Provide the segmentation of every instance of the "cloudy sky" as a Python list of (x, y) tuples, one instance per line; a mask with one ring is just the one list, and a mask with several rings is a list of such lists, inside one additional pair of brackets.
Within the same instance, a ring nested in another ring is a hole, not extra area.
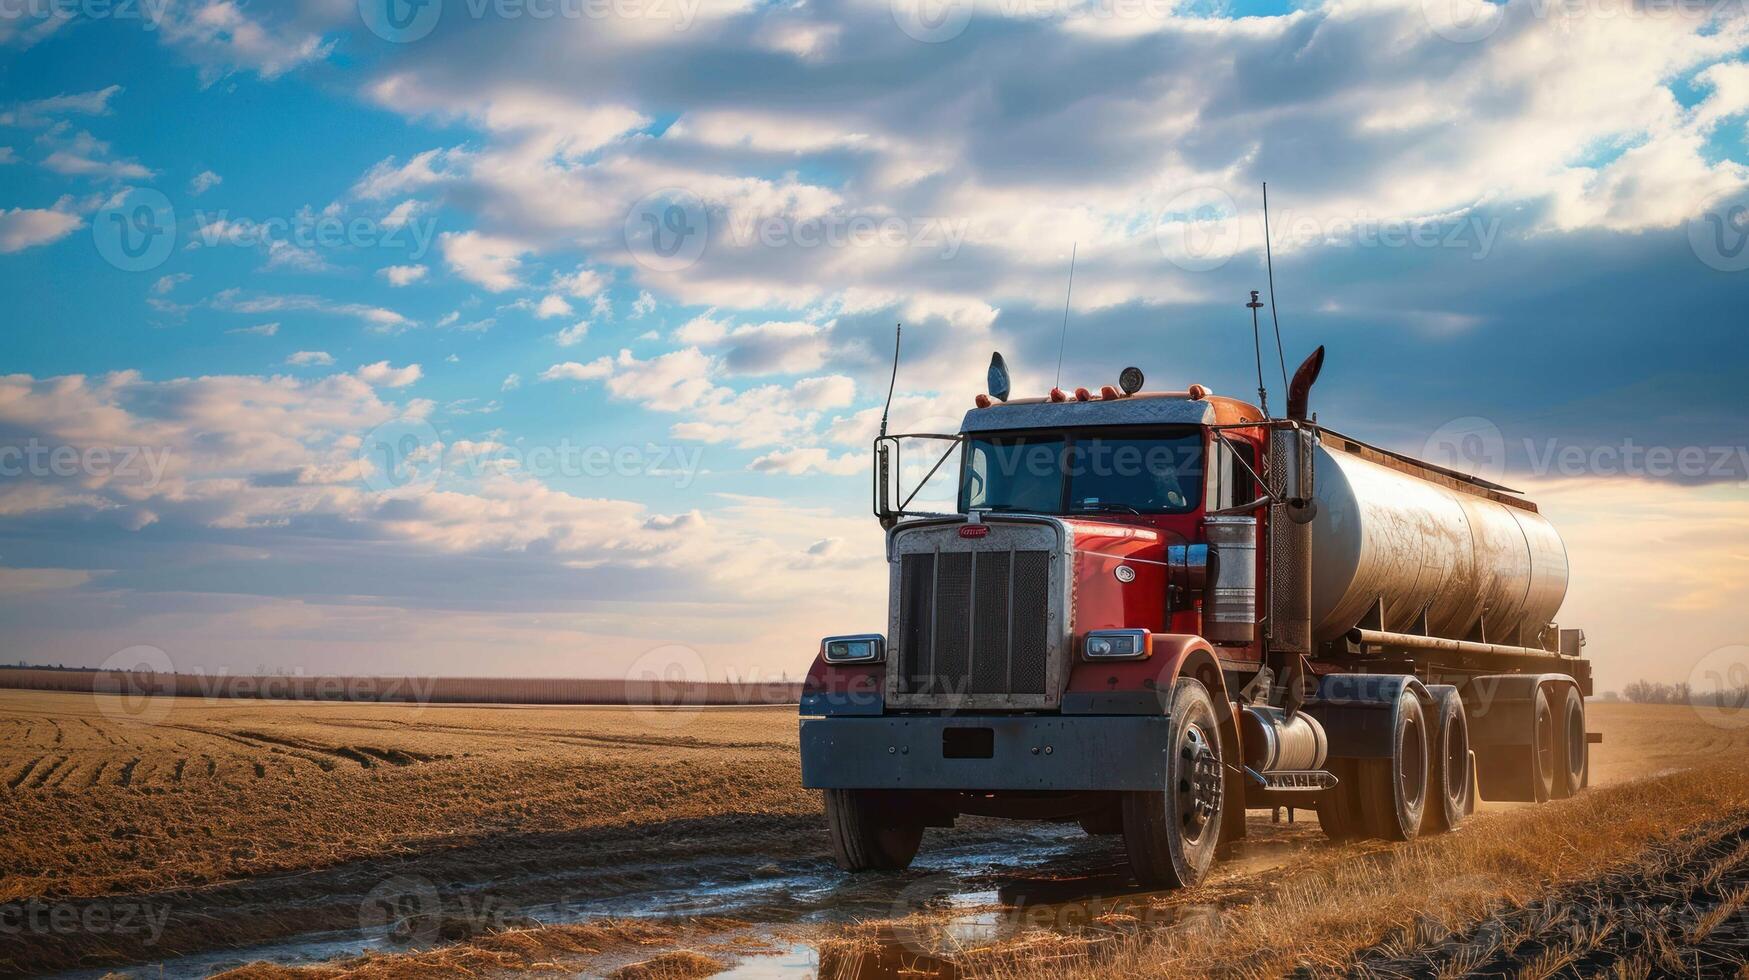
[(6, 4), (0, 42), (0, 658), (93, 665), (138, 644), (161, 648), (179, 668), (613, 677), (655, 648), (689, 646), (716, 677), (797, 674), (822, 633), (881, 629), (885, 600), (879, 529), (868, 514), (866, 456), (884, 395), (893, 324), (907, 327), (895, 416), (906, 428), (953, 429), (999, 348), (1029, 394), (1054, 380), (1071, 250), (1077, 261), (1063, 382), (1097, 386), (1136, 363), (1158, 387), (1253, 391), (1247, 291), (1265, 288), (1260, 184), (1270, 182), (1270, 235), (1288, 365), (1322, 342), (1331, 354), (1314, 406), (1332, 427), (1487, 474), (1532, 492), (1566, 534), (1575, 568), (1564, 624), (1586, 627), (1603, 683), (1685, 679), (1705, 656), (1749, 640), (1749, 13), (1743, 0), (1636, 4), (1626, 0), (975, 0), (285, 0)]

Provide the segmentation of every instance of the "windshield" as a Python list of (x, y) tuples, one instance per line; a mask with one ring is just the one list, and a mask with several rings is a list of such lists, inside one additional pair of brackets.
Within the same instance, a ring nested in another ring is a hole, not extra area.
[(1056, 514), (1089, 513), (1179, 514), (1196, 509), (1202, 499), (1203, 443), (1200, 429), (1187, 428), (1138, 434), (1066, 433), (998, 434), (969, 436), (965, 444), (959, 504), (963, 513), (972, 509)]

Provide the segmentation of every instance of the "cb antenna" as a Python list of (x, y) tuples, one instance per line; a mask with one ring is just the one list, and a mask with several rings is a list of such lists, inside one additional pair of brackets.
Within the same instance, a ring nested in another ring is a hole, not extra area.
[(1066, 333), (1072, 297), (1072, 291), (1076, 256), (1078, 249), (1078, 241), (1072, 245), (1071, 265), (1069, 272), (1068, 288), (1066, 297), (1056, 377), (1054, 388), (1060, 388), (1061, 371), (1066, 343)]
[(897, 324), (895, 330), (895, 346), (892, 373), (889, 385), (889, 389), (880, 423), (880, 435), (883, 439), (887, 434), (890, 409), (891, 403), (896, 385), (896, 376), (899, 363), (900, 347), (902, 336), (902, 324)]
[(1267, 181), (1263, 185), (1263, 214), (1265, 230), (1266, 264), (1268, 277), (1269, 305), (1278, 353), (1278, 360), (1281, 369), (1284, 392), (1290, 387), (1285, 370), (1285, 358), (1279, 325), (1273, 276), (1272, 247), (1268, 212)]
[(1250, 293), (1251, 300), (1245, 305), (1252, 311), (1254, 332), (1254, 349), (1256, 356), (1257, 372), (1259, 386), (1258, 390), (1261, 412), (1266, 419), (1270, 417), (1267, 404), (1267, 396), (1261, 363), (1261, 353), (1258, 311), (1263, 305), (1259, 300), (1259, 292), (1253, 289)]

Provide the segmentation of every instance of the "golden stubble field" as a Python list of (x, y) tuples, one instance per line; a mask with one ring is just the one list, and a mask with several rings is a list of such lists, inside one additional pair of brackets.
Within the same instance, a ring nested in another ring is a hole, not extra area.
[[(5, 691), (0, 700), (0, 911), (43, 910), (42, 924), (0, 931), (0, 972), (120, 965), (360, 925), (360, 909), (387, 880), (429, 882), (488, 902), (514, 895), (514, 907), (673, 885), (674, 869), (713, 862), (817, 867), (827, 853), (818, 800), (800, 788), (794, 707), (681, 709), (469, 707), (168, 699), (142, 706), (99, 696)], [(1591, 727), (1606, 737), (1593, 756), (1597, 806), (1608, 806), (1612, 829), (1550, 845), (1557, 862), (1528, 842), (1515, 860), (1521, 879), (1500, 894), (1630, 857), (1705, 819), (1730, 818), (1749, 792), (1742, 768), (1749, 731), (1708, 726), (1687, 708), (1594, 704)], [(696, 946), (697, 922), (547, 929), (507, 911), (433, 938), (465, 973), (496, 972), (549, 961), (570, 969), (634, 934), (643, 947)], [(1382, 845), (1329, 847), (1304, 823), (1223, 874), (1215, 893), (1241, 894), (1253, 879), (1280, 882), (1379, 852)], [(1479, 827), (1504, 826), (1529, 842), (1531, 826), (1587, 826), (1583, 798), (1540, 812), (1519, 806), (1490, 806)], [(1678, 795), (1661, 819), (1632, 808), (1632, 786), (1656, 775)], [(859, 963), (860, 933), (820, 940), (829, 963)], [(1452, 914), (1472, 914), (1491, 885), (1471, 873)], [(1124, 954), (1142, 973), (1171, 972), (1144, 941)], [(1374, 916), (1339, 946), (1358, 950), (1382, 934)], [(113, 928), (124, 911), (161, 919), (150, 930)], [(1009, 973), (1013, 960), (966, 958)], [(949, 831), (1000, 841), (1002, 830)], [(1689, 770), (1705, 766), (1707, 793)], [(64, 910), (64, 929), (46, 916)]]

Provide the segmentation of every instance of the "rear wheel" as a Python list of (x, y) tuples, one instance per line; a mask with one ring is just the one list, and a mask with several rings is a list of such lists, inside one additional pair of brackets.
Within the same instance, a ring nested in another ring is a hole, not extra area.
[(1360, 759), (1358, 786), (1362, 816), (1369, 836), (1398, 841), (1412, 840), (1419, 833), (1428, 799), (1430, 759), (1428, 726), (1420, 701), (1412, 690), (1405, 688), (1400, 694), (1395, 713), (1393, 756), (1389, 759)]
[(824, 791), (826, 818), (836, 862), (842, 869), (852, 872), (901, 870), (909, 866), (919, 847), (923, 830), (922, 821), (904, 813), (897, 799), (890, 794), (875, 791), (831, 789)]
[(1359, 759), (1330, 759), (1326, 768), (1339, 780), (1336, 786), (1321, 793), (1317, 805), (1320, 826), (1329, 838), (1336, 841), (1348, 841), (1367, 837), (1367, 831), (1361, 815), (1359, 796)]
[(1560, 783), (1561, 754), (1560, 722), (1550, 698), (1548, 687), (1538, 688), (1534, 703), (1534, 739), (1530, 755), (1531, 779), (1535, 802), (1545, 802), (1553, 798)]
[(1435, 796), (1427, 805), (1424, 829), (1430, 832), (1442, 832), (1456, 829), (1470, 810), (1472, 787), (1469, 742), (1467, 720), (1461, 699), (1455, 690), (1447, 688), (1435, 695), (1433, 767), (1431, 786)]
[(1133, 873), (1146, 885), (1167, 888), (1186, 887), (1199, 882), (1212, 862), (1220, 836), (1224, 804), (1222, 756), (1214, 704), (1202, 683), (1183, 677), (1175, 683), (1172, 693), (1164, 791), (1127, 791), (1122, 798), (1123, 831)]
[(1557, 697), (1554, 703), (1561, 704), (1561, 764), (1556, 796), (1570, 797), (1588, 785), (1588, 745), (1586, 729), (1584, 700), (1573, 686), (1564, 686), (1564, 697)]

